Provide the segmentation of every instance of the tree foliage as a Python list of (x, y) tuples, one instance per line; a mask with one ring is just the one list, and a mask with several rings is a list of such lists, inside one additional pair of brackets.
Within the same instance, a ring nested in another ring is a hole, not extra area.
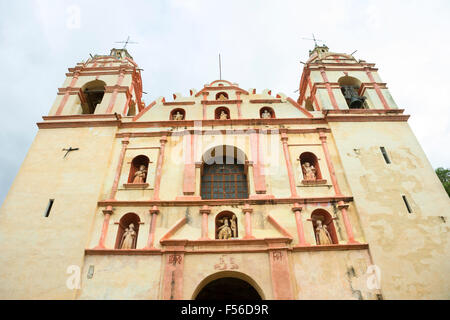
[(441, 167), (440, 167), (435, 170), (435, 171), (438, 177), (442, 183), (446, 191), (450, 198), (450, 169), (445, 169)]

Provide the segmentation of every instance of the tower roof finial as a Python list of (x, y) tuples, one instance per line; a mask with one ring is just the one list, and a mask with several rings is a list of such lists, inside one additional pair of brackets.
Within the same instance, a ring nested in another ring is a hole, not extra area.
[[(328, 50), (329, 48), (325, 45), (323, 40), (317, 39), (316, 38), (314, 34), (312, 34), (312, 38), (302, 38), (303, 40), (307, 40), (314, 41), (314, 49), (309, 51), (309, 53), (310, 57), (313, 53), (316, 53), (320, 55), (322, 53), (328, 52)], [(319, 45), (318, 42), (321, 42), (322, 44), (323, 45)]]
[(114, 42), (117, 43), (124, 43), (124, 45), (122, 49), (126, 49), (126, 46), (129, 44), (137, 44), (139, 43), (130, 41), (130, 37), (129, 35), (125, 41)]
[(128, 44), (138, 44), (138, 42), (136, 42), (130, 41), (130, 37), (129, 35), (125, 41), (118, 41), (114, 43), (122, 43), (124, 44), (123, 48), (119, 49), (113, 48), (111, 51), (110, 55), (113, 56), (118, 57), (116, 58), (122, 59), (126, 57), (128, 57), (132, 59), (131, 55), (128, 52), (126, 48)]
[(303, 40), (307, 40), (314, 41), (315, 47), (315, 48), (319, 46), (317, 42), (319, 41), (323, 43), (323, 40), (317, 39), (316, 39), (314, 34), (312, 34), (312, 38), (302, 38)]

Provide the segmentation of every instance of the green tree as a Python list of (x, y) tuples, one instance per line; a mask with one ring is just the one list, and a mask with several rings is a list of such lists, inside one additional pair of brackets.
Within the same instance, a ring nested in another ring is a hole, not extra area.
[(441, 167), (440, 167), (435, 170), (435, 171), (438, 177), (442, 183), (446, 191), (450, 198), (450, 169), (445, 169)]

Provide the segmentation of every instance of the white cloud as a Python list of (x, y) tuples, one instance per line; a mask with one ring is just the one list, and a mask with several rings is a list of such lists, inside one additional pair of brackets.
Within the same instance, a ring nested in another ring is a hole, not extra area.
[[(395, 100), (411, 117), (410, 124), (434, 167), (450, 165), (450, 153), (445, 149), (450, 138), (450, 101), (447, 97), (450, 71), (448, 33), (450, 29), (450, 1), (331, 1), (257, 1), (253, 0), (203, 1), (199, 0), (135, 1), (129, 4), (122, 1), (90, 1), (71, 1), (42, 0), (28, 1), (0, 2), (0, 58), (3, 64), (0, 86), (2, 93), (2, 110), (0, 143), (4, 151), (0, 156), (1, 178), (0, 197), (2, 201), (36, 133), (36, 123), (48, 112), (68, 68), (96, 53), (106, 53), (128, 36), (140, 43), (127, 47), (143, 71), (144, 90), (149, 93), (145, 98), (147, 104), (159, 96), (170, 98), (175, 91), (186, 95), (191, 88), (199, 89), (206, 83), (218, 78), (218, 53), (222, 53), (224, 78), (238, 83), (245, 89), (253, 87), (260, 91), (266, 88), (295, 97), (294, 91), (298, 88), (302, 67), (299, 61), (306, 61), (313, 42), (300, 39), (313, 33), (334, 51), (347, 52), (358, 50), (357, 57), (377, 64), (382, 79), (386, 82)], [(80, 6), (80, 28), (67, 28), (68, 6)]]

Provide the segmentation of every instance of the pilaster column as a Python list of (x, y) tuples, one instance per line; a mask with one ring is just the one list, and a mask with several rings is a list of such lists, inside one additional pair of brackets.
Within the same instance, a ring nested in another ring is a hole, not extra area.
[(202, 227), (201, 238), (198, 240), (210, 240), (210, 238), (208, 236), (208, 217), (211, 212), (211, 210), (208, 206), (204, 205), (201, 210), (200, 208), (200, 213), (202, 216)]
[(299, 241), (298, 246), (310, 246), (310, 244), (305, 242), (304, 229), (301, 214), (302, 209), (304, 208), (297, 203), (295, 203), (292, 209), (295, 215), (297, 229), (298, 237)]
[(184, 260), (184, 255), (185, 249), (183, 245), (178, 247), (168, 248), (164, 257), (165, 263), (163, 280), (162, 299), (167, 300), (181, 300), (183, 296)]
[(160, 150), (156, 172), (155, 181), (155, 185), (154, 189), (153, 200), (160, 200), (159, 197), (160, 185), (162, 173), (162, 168), (164, 160), (165, 145), (166, 145), (167, 140), (167, 136), (163, 136), (160, 140)]
[(185, 155), (184, 159), (185, 163), (184, 167), (183, 190), (184, 195), (193, 195), (195, 191), (195, 165), (193, 159), (193, 155), (194, 135), (189, 133), (184, 136), (185, 141), (184, 155)]
[(249, 190), (248, 189), (249, 194), (249, 198), (255, 198), (257, 197), (255, 189), (254, 176), (253, 169), (254, 171), (253, 165), (253, 161), (250, 161), (246, 160), (245, 163), (247, 174)]
[[(124, 115), (122, 116), (127, 116), (127, 110), (128, 112), (130, 102), (132, 97), (132, 93), (134, 89), (134, 87), (132, 84), (129, 89), (126, 93), (127, 98), (122, 114)], [(136, 105), (137, 110), (136, 115), (138, 112), (138, 106)]]
[(151, 221), (150, 225), (149, 234), (147, 245), (144, 249), (154, 249), (154, 245), (153, 247), (155, 236), (156, 224), (157, 216), (159, 213), (160, 212), (157, 206), (153, 206), (152, 209), (149, 210), (149, 212), (151, 216)]
[[(70, 94), (69, 95), (69, 91), (66, 91), (62, 100), (60, 103), (56, 112), (55, 115), (61, 115), (63, 109), (66, 104)], [(71, 82), (67, 88), (73, 88), (77, 81), (81, 72), (77, 71), (74, 74), (72, 79)]]
[(386, 109), (390, 109), (388, 104), (383, 94), (380, 89), (379, 85), (376, 82), (369, 68), (366, 67), (365, 70), (368, 77), (371, 82), (373, 83), (374, 87), (375, 90), (385, 110)]
[(356, 241), (355, 242), (351, 223), (350, 222), (347, 212), (349, 205), (344, 203), (345, 202), (341, 201), (338, 203), (338, 207), (341, 212), (345, 227), (348, 240), (348, 243), (360, 243)]
[(104, 220), (100, 237), (98, 244), (94, 249), (105, 249), (105, 241), (107, 234), (108, 231), (110, 218), (113, 212), (112, 207), (113, 206), (106, 206), (108, 207), (104, 210), (103, 211), (104, 216)]
[(322, 67), (321, 66), (320, 71), (321, 75), (325, 83), (330, 100), (332, 105), (335, 110), (339, 109), (335, 97), (328, 79), (324, 68)]
[(245, 235), (243, 239), (255, 239), (255, 238), (252, 234), (251, 214), (253, 211), (253, 209), (247, 204), (245, 204), (242, 210), (245, 215)]
[(320, 111), (320, 109), (316, 96), (316, 90), (317, 90), (312, 84), (311, 78), (309, 76), (308, 80), (308, 84), (310, 89), (310, 97), (314, 98), (313, 99), (312, 103), (313, 103), (315, 111)]
[(323, 151), (325, 155), (326, 160), (330, 175), (335, 192), (336, 197), (337, 196), (342, 196), (341, 192), (336, 176), (333, 164), (331, 160), (331, 159), (327, 144), (327, 138), (325, 134), (326, 133), (320, 132), (319, 135), (319, 139), (321, 140), (322, 144)]
[(195, 192), (194, 196), (199, 197), (197, 198), (201, 199), (201, 178), (202, 162), (196, 162), (195, 165), (195, 179), (196, 183), (195, 188)]
[(202, 106), (203, 114), (203, 120), (206, 120), (207, 118), (207, 107), (206, 102), (208, 94), (209, 93), (205, 92), (203, 94)]
[[(113, 109), (117, 96), (118, 90), (119, 89), (115, 88), (112, 94), (112, 96), (110, 102), (106, 111), (106, 113), (111, 113)], [(125, 69), (123, 68), (121, 68), (119, 72), (119, 75), (118, 80), (116, 86), (120, 86), (122, 84), (124, 76)]]
[[(238, 119), (242, 119), (241, 104), (241, 102), (239, 102), (237, 103)], [(240, 101), (240, 94), (241, 94), (240, 92), (236, 92), (237, 100)]]
[(123, 165), (123, 162), (127, 146), (129, 143), (129, 139), (130, 138), (126, 137), (122, 140), (122, 148), (119, 157), (118, 164), (116, 170), (115, 176), (112, 188), (111, 189), (109, 200), (114, 200), (117, 192), (119, 182), (122, 169)]
[(265, 177), (261, 163), (262, 161), (262, 157), (260, 145), (259, 133), (255, 132), (250, 132), (250, 142), (251, 150), (253, 161), (253, 174), (256, 194), (266, 194), (266, 190)]
[(283, 131), (281, 134), (281, 139), (283, 147), (284, 155), (286, 163), (286, 165), (288, 173), (289, 180), (291, 193), (291, 197), (293, 198), (297, 198), (298, 196), (296, 188), (294, 175), (293, 172), (291, 160), (288, 146), (287, 144), (288, 138), (287, 134)]
[(199, 196), (195, 197), (196, 185), (196, 171), (194, 159), (195, 139), (196, 138), (195, 134), (188, 133), (190, 134), (185, 135), (184, 140), (185, 146), (184, 151), (185, 157), (184, 159), (185, 163), (184, 167), (183, 186), (183, 197), (176, 197), (179, 198), (184, 199), (201, 200), (197, 197)]
[(294, 300), (293, 288), (293, 284), (291, 278), (291, 274), (289, 266), (289, 260), (287, 251), (282, 244), (272, 243), (271, 242), (269, 252), (269, 258), (270, 262), (271, 276), (273, 292), (273, 299), (278, 300)]

